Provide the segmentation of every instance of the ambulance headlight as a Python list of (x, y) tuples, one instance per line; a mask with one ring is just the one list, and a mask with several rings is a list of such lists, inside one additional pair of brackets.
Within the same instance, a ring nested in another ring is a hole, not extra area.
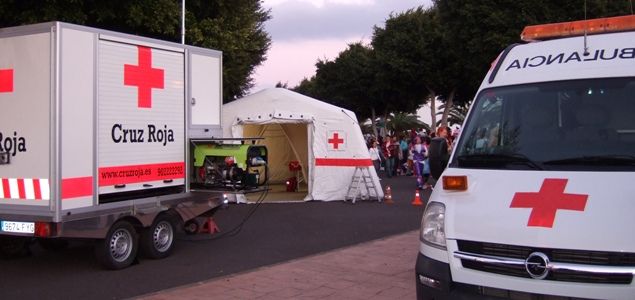
[(444, 226), (445, 212), (445, 207), (443, 204), (436, 202), (430, 202), (426, 208), (422, 220), (420, 237), (422, 242), (434, 247), (445, 249), (446, 247), (446, 243)]

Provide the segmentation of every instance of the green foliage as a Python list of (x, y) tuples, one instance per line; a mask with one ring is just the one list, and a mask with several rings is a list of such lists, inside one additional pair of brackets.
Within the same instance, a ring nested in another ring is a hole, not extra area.
[[(223, 51), (223, 87), (224, 101), (228, 102), (244, 95), (253, 85), (252, 73), (255, 67), (263, 62), (271, 41), (269, 36), (264, 30), (264, 22), (270, 19), (270, 12), (261, 8), (260, 0), (220, 0), (216, 1), (186, 0), (186, 44), (216, 49)], [(108, 1), (96, 0), (1, 0), (0, 5), (0, 27), (13, 26), (51, 21), (61, 21), (176, 42), (180, 42), (181, 0), (112, 0)]]
[(387, 129), (391, 130), (392, 132), (397, 134), (402, 133), (414, 128), (418, 128), (427, 127), (427, 125), (420, 121), (417, 115), (406, 113), (401, 112), (397, 112), (390, 115), (388, 119), (387, 125)]
[[(520, 42), (519, 37), (523, 28), (528, 25), (585, 19), (584, 4), (583, 0), (563, 0), (559, 1), (537, 0), (434, 0), (430, 8), (417, 7), (403, 12), (390, 15), (383, 27), (375, 27), (371, 47), (351, 45), (333, 61), (318, 61), (316, 76), (303, 80), (294, 90), (355, 111), (360, 118), (368, 117), (369, 108), (386, 116), (390, 113), (411, 112), (428, 101), (430, 95), (438, 96), (445, 104), (438, 115), (447, 115), (447, 122), (457, 124), (462, 122), (471, 100), (491, 64), (502, 50), (511, 44)], [(594, 18), (630, 14), (630, 1), (587, 0), (587, 18)]]
[(347, 49), (341, 52), (337, 58), (333, 61), (325, 60), (319, 60), (316, 64), (317, 69), (315, 77), (310, 80), (303, 80), (298, 88), (294, 90), (301, 92), (307, 92), (308, 95), (351, 110), (355, 112), (359, 119), (364, 119), (369, 117), (373, 114), (372, 110), (381, 111), (385, 110), (385, 102), (380, 101), (374, 94), (375, 72), (374, 55), (372, 49), (360, 43), (349, 44)]

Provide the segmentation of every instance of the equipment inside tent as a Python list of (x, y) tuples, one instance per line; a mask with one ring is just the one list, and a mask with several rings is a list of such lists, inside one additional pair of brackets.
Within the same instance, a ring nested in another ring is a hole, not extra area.
[[(269, 185), (270, 190), (265, 201), (286, 201), (319, 200), (325, 201), (344, 200), (356, 167), (368, 168), (375, 186), (380, 187), (379, 179), (372, 165), (367, 147), (355, 115), (351, 111), (281, 88), (267, 89), (223, 105), (223, 125), (224, 137), (239, 138), (265, 138), (254, 142), (266, 145), (268, 151)], [(252, 201), (259, 196), (247, 194), (248, 199)], [(378, 197), (384, 197), (380, 188)], [(294, 179), (297, 183), (297, 191), (295, 191)]]

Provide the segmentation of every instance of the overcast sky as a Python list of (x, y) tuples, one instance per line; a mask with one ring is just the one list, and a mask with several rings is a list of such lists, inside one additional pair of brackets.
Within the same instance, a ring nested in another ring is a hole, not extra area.
[(272, 45), (267, 54), (267, 60), (257, 68), (254, 77), (256, 86), (251, 91), (256, 92), (264, 88), (273, 87), (278, 82), (287, 83), (289, 87), (294, 87), (304, 78), (310, 78), (315, 72), (315, 64), (318, 59), (333, 59), (351, 43), (362, 41), (368, 44), (372, 36), (374, 25), (383, 27), (386, 19), (393, 13), (399, 13), (421, 5), (430, 6), (430, 0), (263, 0), (263, 7), (271, 10), (272, 19), (265, 23), (265, 29), (272, 37)]

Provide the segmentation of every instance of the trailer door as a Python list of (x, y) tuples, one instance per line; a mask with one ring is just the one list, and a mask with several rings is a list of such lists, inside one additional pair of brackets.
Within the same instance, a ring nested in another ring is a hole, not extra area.
[(189, 134), (191, 138), (203, 138), (222, 137), (221, 123), (222, 95), (222, 68), (221, 55), (216, 51), (189, 50), (189, 77), (191, 98), (190, 101), (191, 115), (190, 130)]
[(100, 202), (130, 199), (177, 192), (184, 186), (185, 163), (184, 70), (184, 53), (176, 49), (154, 45), (140, 44), (134, 40), (110, 39), (102, 37), (99, 43), (98, 116), (98, 179)]
[(9, 213), (17, 210), (28, 211), (33, 214), (39, 211), (50, 211), (51, 195), (50, 182), (52, 181), (50, 164), (52, 155), (51, 136), (53, 128), (51, 124), (51, 78), (52, 74), (51, 51), (51, 32), (0, 37), (0, 213)]

